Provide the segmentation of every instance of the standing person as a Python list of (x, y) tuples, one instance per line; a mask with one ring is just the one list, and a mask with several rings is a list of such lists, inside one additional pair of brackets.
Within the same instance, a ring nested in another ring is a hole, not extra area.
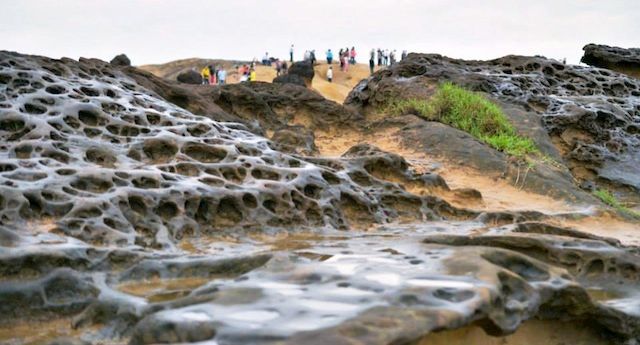
[(356, 62), (356, 51), (354, 47), (352, 47), (350, 53), (350, 62), (351, 64), (355, 64)]
[(344, 72), (347, 73), (349, 69), (350, 62), (349, 61), (349, 51), (347, 50), (344, 55)]
[(226, 70), (221, 67), (218, 71), (218, 81), (219, 85), (224, 85), (226, 81), (226, 74), (227, 76)]
[(390, 62), (390, 66), (393, 66), (395, 62), (395, 50), (391, 51), (390, 52), (389, 58)]
[(310, 52), (310, 56), (311, 64), (314, 65), (315, 65), (316, 59), (315, 50), (311, 50)]
[(374, 72), (375, 63), (373, 51), (372, 52), (369, 62), (370, 74), (373, 74)]
[(290, 62), (293, 63), (294, 59), (294, 45), (292, 44), (289, 51), (290, 57)]
[(208, 66), (210, 78), (209, 83), (211, 85), (215, 85), (216, 83), (216, 73), (215, 68), (211, 65)]
[(208, 85), (209, 83), (210, 72), (208, 66), (205, 66), (201, 71), (202, 84), (204, 85)]
[(385, 49), (384, 54), (384, 65), (389, 65), (389, 61), (390, 53), (389, 49)]
[(401, 60), (405, 60), (407, 56), (407, 50), (403, 50), (401, 56)]
[(269, 55), (268, 52), (265, 52), (265, 54), (262, 59), (262, 63), (265, 67), (266, 66), (270, 65)]
[(330, 67), (328, 68), (326, 76), (329, 83), (331, 83), (333, 78), (333, 73), (332, 66), (328, 66)]
[(381, 66), (382, 64), (383, 57), (383, 53), (381, 49), (379, 47), (377, 51), (378, 57), (378, 66)]
[(343, 61), (344, 63), (343, 58), (344, 50), (341, 48), (339, 52), (339, 56), (338, 54), (340, 64), (340, 68), (342, 71), (343, 67)]
[(255, 82), (257, 80), (257, 76), (256, 71), (255, 69), (251, 69), (249, 76), (249, 81), (251, 82)]
[(282, 62), (278, 59), (276, 59), (275, 63), (276, 75), (279, 76), (281, 75), (282, 67)]
[(327, 64), (331, 65), (333, 60), (333, 51), (332, 53), (331, 49), (327, 49), (329, 50), (326, 52), (326, 56)]

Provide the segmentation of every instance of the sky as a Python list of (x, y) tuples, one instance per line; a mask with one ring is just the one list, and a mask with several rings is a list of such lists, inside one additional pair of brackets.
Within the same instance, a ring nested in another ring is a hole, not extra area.
[(384, 48), (426, 53), (437, 53), (456, 58), (473, 59), (491, 59), (510, 54), (539, 55), (559, 59), (566, 58), (568, 63), (578, 63), (585, 43), (596, 43), (624, 47), (640, 47), (640, 0), (319, 0), (16, 0), (0, 0), (0, 8), (3, 13), (0, 23), (0, 49), (59, 58), (96, 57), (107, 61), (119, 53), (126, 53), (135, 65), (166, 62), (178, 59), (194, 57), (248, 60), (262, 57), (266, 52), (275, 57), (286, 57), (291, 44), (295, 45), (296, 57), (301, 58), (304, 50), (313, 49), (322, 57), (326, 49), (355, 46), (363, 61), (371, 48)]

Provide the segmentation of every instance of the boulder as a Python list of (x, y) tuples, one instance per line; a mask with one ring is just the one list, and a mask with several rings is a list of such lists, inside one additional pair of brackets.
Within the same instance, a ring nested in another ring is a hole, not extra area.
[(584, 47), (583, 46), (584, 54), (580, 61), (592, 66), (609, 69), (635, 77), (640, 79), (640, 48), (628, 48), (628, 49), (603, 45), (589, 44)]
[(201, 75), (197, 72), (193, 70), (188, 70), (179, 74), (178, 74), (177, 78), (176, 78), (178, 82), (189, 84), (198, 85), (202, 84), (202, 79)]
[(275, 83), (290, 83), (306, 87), (310, 87), (315, 73), (313, 65), (310, 61), (300, 61), (302, 62), (297, 62), (291, 65), (288, 70), (288, 73), (284, 75), (276, 77), (273, 81)]
[(131, 66), (131, 62), (129, 58), (124, 54), (120, 54), (116, 56), (110, 61), (111, 66), (112, 65), (115, 66)]

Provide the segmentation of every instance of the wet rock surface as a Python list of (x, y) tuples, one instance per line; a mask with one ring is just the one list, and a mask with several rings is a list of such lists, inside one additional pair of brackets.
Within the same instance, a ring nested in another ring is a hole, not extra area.
[(597, 67), (606, 68), (638, 78), (640, 78), (640, 48), (630, 48), (628, 49), (604, 45), (588, 44), (583, 48), (584, 52), (581, 62)]
[(518, 130), (534, 140), (541, 150), (551, 157), (563, 157), (561, 162), (579, 182), (587, 181), (619, 188), (635, 195), (640, 187), (639, 170), (640, 144), (637, 127), (640, 122), (640, 83), (637, 79), (605, 69), (562, 64), (558, 61), (537, 57), (511, 56), (489, 61), (470, 61), (458, 60), (432, 54), (411, 54), (408, 58), (392, 68), (378, 72), (370, 78), (361, 82), (351, 93), (344, 103), (371, 112), (384, 107), (389, 99), (406, 98), (428, 98), (434, 93), (438, 83), (448, 80), (473, 90), (486, 93), (499, 102)]
[[(583, 211), (549, 215), (534, 211), (482, 211), (453, 206), (430, 191), (451, 190), (444, 179), (435, 173), (417, 171), (401, 156), (368, 144), (356, 144), (339, 157), (316, 157), (312, 130), (351, 122), (363, 116), (296, 85), (231, 85), (196, 93), (172, 83), (165, 84), (131, 68), (117, 68), (98, 60), (57, 60), (0, 51), (0, 329), (0, 342), (11, 344), (38, 343), (73, 344), (96, 343), (143, 344), (208, 342), (212, 344), (412, 344), (431, 332), (476, 324), (492, 335), (510, 334), (529, 318), (568, 320), (603, 329), (617, 343), (638, 338), (638, 248), (624, 246), (618, 241), (548, 224), (553, 219), (588, 217)], [(176, 106), (164, 96), (184, 91), (190, 106), (211, 106), (204, 99), (210, 96), (221, 109), (217, 116), (257, 121), (279, 140), (268, 141), (240, 123), (216, 121)], [(483, 198), (477, 190), (458, 190), (470, 200)], [(408, 185), (427, 191), (419, 195), (409, 192)]]

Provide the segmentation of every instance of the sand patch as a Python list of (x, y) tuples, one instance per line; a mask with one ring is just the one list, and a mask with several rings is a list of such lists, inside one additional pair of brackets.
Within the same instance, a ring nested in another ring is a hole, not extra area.
[(502, 337), (493, 337), (486, 334), (481, 328), (472, 326), (450, 331), (444, 331), (430, 334), (416, 344), (420, 345), (522, 345), (526, 344), (545, 345), (602, 345), (615, 343), (598, 333), (596, 328), (584, 323), (575, 323), (555, 321), (550, 321), (530, 320), (521, 325), (514, 334)]

